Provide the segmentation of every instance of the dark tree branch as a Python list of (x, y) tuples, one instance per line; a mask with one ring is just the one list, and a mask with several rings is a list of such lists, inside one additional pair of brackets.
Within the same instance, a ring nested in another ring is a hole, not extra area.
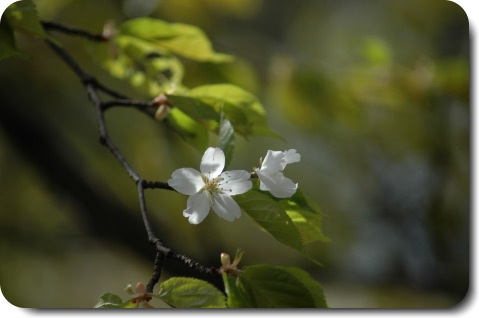
[(104, 42), (109, 39), (102, 34), (97, 34), (91, 33), (87, 31), (62, 24), (57, 22), (47, 21), (40, 21), (44, 29), (54, 31), (60, 32), (71, 35), (83, 37), (87, 39), (95, 41)]
[(157, 284), (161, 276), (162, 267), (165, 254), (161, 253), (163, 252), (157, 251), (154, 263), (154, 267), (153, 274), (150, 279), (146, 286), (146, 292), (148, 293), (152, 293), (155, 285)]
[[(218, 270), (212, 267), (205, 266), (185, 255), (177, 253), (162, 244), (163, 243), (155, 234), (148, 216), (147, 208), (144, 193), (144, 189), (156, 189), (175, 190), (166, 183), (158, 181), (146, 181), (139, 174), (130, 164), (109, 136), (104, 116), (104, 112), (108, 109), (114, 106), (123, 106), (134, 107), (141, 111), (146, 112), (148, 108), (153, 108), (158, 102), (154, 100), (149, 102), (133, 100), (129, 99), (125, 96), (101, 84), (93, 77), (82, 69), (73, 57), (62, 48), (52, 41), (46, 40), (51, 49), (56, 53), (75, 74), (81, 81), (87, 92), (88, 96), (94, 107), (98, 123), (100, 143), (108, 149), (122, 166), (129, 176), (135, 183), (137, 187), (140, 209), (143, 221), (148, 237), (149, 242), (155, 246), (157, 252), (154, 264), (154, 271), (150, 280), (147, 286), (147, 291), (152, 292), (154, 287), (160, 279), (163, 262), (165, 257), (182, 263), (202, 274), (219, 274)], [(61, 31), (68, 34), (86, 37), (91, 40), (100, 41), (105, 41), (104, 37), (99, 35), (95, 35), (85, 31), (52, 22), (41, 22), (46, 29)], [(97, 91), (101, 91), (117, 99), (107, 101), (102, 101)]]
[(175, 191), (172, 187), (168, 185), (168, 183), (156, 181), (149, 181), (143, 180), (143, 188), (146, 189), (163, 189)]

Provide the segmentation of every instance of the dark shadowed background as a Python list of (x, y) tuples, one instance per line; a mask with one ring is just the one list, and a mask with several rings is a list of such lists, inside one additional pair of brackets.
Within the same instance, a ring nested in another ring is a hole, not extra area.
[[(181, 215), (187, 197), (172, 192), (147, 191), (148, 206), (160, 238), (174, 249), (213, 266), (220, 266), (220, 252), (234, 253), (239, 246), (246, 250), (242, 265), (264, 263), (300, 266), (322, 283), (330, 307), (442, 308), (457, 305), (467, 293), (469, 281), (470, 162), (469, 29), (466, 14), (456, 4), (442, 0), (399, 1), (309, 0), (292, 1), (256, 0), (130, 0), (118, 1), (71, 0), (37, 1), (40, 18), (62, 22), (99, 33), (107, 19), (119, 23), (131, 17), (146, 16), (197, 25), (209, 35), (216, 50), (238, 56), (236, 63), (223, 66), (185, 62), (187, 86), (211, 83), (232, 82), (256, 94), (264, 103), (272, 129), (286, 138), (286, 142), (265, 138), (239, 139), (231, 169), (251, 169), (268, 150), (298, 149), (302, 156), (301, 163), (288, 166), (287, 175), (318, 203), (324, 214), (324, 231), (333, 242), (315, 246), (314, 252), (325, 266), (320, 267), (261, 232), (246, 215), (231, 224), (211, 214), (202, 224), (193, 227)], [(92, 307), (104, 291), (126, 296), (122, 288), (129, 282), (148, 282), (155, 253), (149, 245), (140, 217), (135, 185), (108, 151), (99, 144), (94, 111), (80, 82), (43, 42), (19, 36), (18, 46), (31, 54), (31, 59), (11, 59), (0, 63), (0, 285), (7, 300), (20, 307)], [(106, 115), (111, 134), (128, 159), (146, 179), (166, 181), (177, 167), (198, 167), (202, 155), (160, 124), (131, 109), (116, 109)], [(128, 94), (127, 86), (108, 77), (91, 59), (87, 40), (58, 35), (65, 48), (89, 71), (105, 83)], [(170, 263), (164, 276), (189, 274), (181, 265)]]

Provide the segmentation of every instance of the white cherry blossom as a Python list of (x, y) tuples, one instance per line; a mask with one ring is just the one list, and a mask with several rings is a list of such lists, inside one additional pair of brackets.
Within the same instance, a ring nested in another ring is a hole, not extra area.
[(210, 147), (206, 151), (202, 158), (200, 166), (200, 172), (192, 168), (183, 168), (175, 170), (172, 175), (172, 179), (168, 179), (168, 184), (177, 191), (188, 196), (187, 207), (183, 212), (183, 216), (188, 218), (189, 223), (194, 224), (200, 224), (208, 214), (211, 208), (220, 217), (229, 221), (233, 221), (241, 216), (241, 209), (231, 196), (245, 193), (252, 188), (252, 184), (250, 180), (250, 175), (247, 171), (241, 170), (223, 171), (225, 164), (225, 156), (223, 151), (219, 148)]
[(293, 182), (292, 180), (284, 176), (283, 171), (287, 164), (298, 162), (300, 161), (300, 154), (294, 149), (283, 151), (278, 151), (268, 150), (266, 156), (262, 162), (260, 168), (255, 170), (256, 174), (260, 180), (260, 189), (264, 191), (268, 191), (276, 197), (281, 198), (287, 198), (292, 196), (297, 191), (298, 184)]

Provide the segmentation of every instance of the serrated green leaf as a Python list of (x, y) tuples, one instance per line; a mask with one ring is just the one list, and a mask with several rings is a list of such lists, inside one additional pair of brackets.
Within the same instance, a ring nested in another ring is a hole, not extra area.
[(219, 290), (208, 282), (194, 278), (182, 277), (173, 277), (162, 283), (159, 290), (158, 295), (161, 299), (173, 307), (178, 308), (224, 308), (226, 307), (224, 294)]
[(198, 123), (185, 114), (180, 110), (176, 108), (172, 108), (169, 113), (166, 121), (170, 127), (174, 129), (180, 136), (180, 137), (199, 151), (202, 152), (207, 148), (209, 140), (208, 130), (203, 126)]
[(29, 0), (23, 0), (14, 3), (8, 7), (4, 14), (7, 21), (13, 30), (24, 33), (30, 36), (34, 36), (43, 39), (47, 38), (48, 36), (45, 32), (41, 24), (37, 14), (36, 7), (33, 1)]
[(250, 216), (261, 228), (273, 236), (276, 240), (301, 252), (305, 253), (303, 243), (301, 240), (301, 236), (298, 230), (279, 202), (267, 193), (260, 191), (256, 185), (252, 189), (245, 194), (234, 196), (234, 198), (244, 212)]
[(311, 277), (308, 273), (301, 269), (294, 267), (285, 267), (285, 269), (295, 276), (308, 290), (313, 299), (316, 308), (328, 308), (327, 302), (321, 285)]
[(110, 293), (106, 293), (102, 295), (101, 295), (99, 300), (97, 304), (93, 307), (96, 308), (122, 308), (123, 303), (122, 299), (118, 296), (114, 294)]
[(327, 306), (321, 286), (315, 281), (305, 272), (297, 268), (284, 266), (276, 266), (264, 264), (260, 264), (246, 267), (244, 271), (237, 279), (237, 288), (250, 306), (257, 308), (326, 308)]
[(268, 192), (262, 191), (259, 188), (258, 181), (254, 181), (252, 190), (244, 194), (233, 197), (236, 201), (246, 214), (247, 214), (264, 230), (270, 234), (278, 241), (301, 252), (316, 264), (321, 265), (319, 261), (313, 258), (307, 251), (306, 246), (311, 243), (319, 241), (324, 242), (331, 241), (323, 233), (321, 229), (321, 215), (319, 211), (304, 195), (299, 189), (296, 192), (291, 198), (281, 199), (275, 197)]
[(146, 17), (132, 19), (125, 22), (119, 28), (120, 34), (134, 36), (148, 41), (171, 52), (185, 57), (191, 59), (199, 61), (218, 62), (227, 62), (232, 60), (232, 56), (226, 54), (216, 53), (212, 48), (211, 43), (202, 30), (194, 26), (180, 23), (169, 23), (165, 21)]
[(20, 57), (24, 58), (29, 56), (28, 54), (21, 51), (16, 48), (14, 36), (13, 31), (9, 25), (3, 18), (0, 23), (0, 61), (13, 57)]
[(312, 201), (308, 199), (299, 188), (292, 197), (286, 200), (281, 200), (280, 203), (299, 231), (301, 235), (304, 244), (308, 244), (319, 241), (324, 242), (330, 242), (330, 239), (323, 234), (322, 229), (322, 216), (319, 209)]
[(226, 160), (225, 164), (225, 168), (227, 168), (232, 159), (235, 145), (234, 129), (230, 121), (225, 117), (224, 113), (221, 113), (220, 121), (219, 134), (219, 140), (218, 147), (222, 149), (225, 155)]

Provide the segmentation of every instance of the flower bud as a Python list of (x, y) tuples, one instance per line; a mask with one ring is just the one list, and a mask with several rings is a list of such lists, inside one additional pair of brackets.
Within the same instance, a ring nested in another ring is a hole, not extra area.
[(227, 253), (221, 253), (220, 259), (221, 257), (221, 262), (222, 266), (227, 266), (231, 264), (230, 257)]

